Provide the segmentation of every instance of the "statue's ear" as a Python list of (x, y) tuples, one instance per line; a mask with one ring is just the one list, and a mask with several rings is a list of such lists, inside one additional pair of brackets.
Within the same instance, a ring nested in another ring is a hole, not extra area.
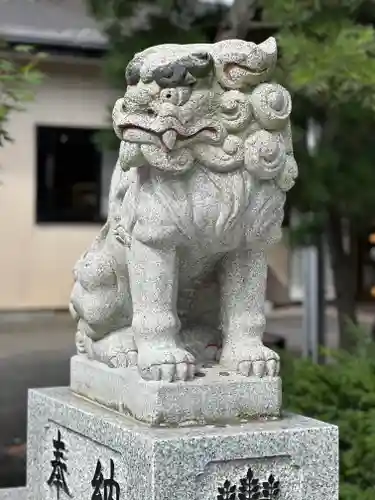
[(250, 85), (256, 85), (267, 80), (276, 65), (277, 59), (277, 48), (276, 41), (272, 36), (259, 45), (249, 42), (235, 40), (224, 42), (219, 42), (221, 46), (217, 54), (218, 56), (215, 61), (217, 80), (224, 89), (241, 90)]

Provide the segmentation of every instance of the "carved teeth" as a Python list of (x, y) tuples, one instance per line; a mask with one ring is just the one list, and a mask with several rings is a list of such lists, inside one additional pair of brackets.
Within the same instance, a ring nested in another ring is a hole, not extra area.
[(162, 140), (166, 147), (170, 150), (172, 150), (176, 142), (177, 134), (174, 130), (167, 130), (162, 136)]

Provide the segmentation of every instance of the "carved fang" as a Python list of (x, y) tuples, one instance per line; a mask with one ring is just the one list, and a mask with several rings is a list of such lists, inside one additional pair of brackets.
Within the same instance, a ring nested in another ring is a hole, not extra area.
[(174, 130), (167, 130), (162, 136), (162, 140), (165, 146), (170, 150), (172, 150), (175, 145), (176, 142), (177, 134)]

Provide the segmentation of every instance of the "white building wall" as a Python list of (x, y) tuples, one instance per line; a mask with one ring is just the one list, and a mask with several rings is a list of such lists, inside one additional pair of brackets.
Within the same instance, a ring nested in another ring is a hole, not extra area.
[[(99, 128), (108, 125), (108, 106), (113, 104), (118, 96), (104, 81), (98, 64), (50, 62), (42, 68), (46, 75), (44, 83), (38, 88), (36, 97), (25, 112), (12, 114), (8, 129), (15, 142), (0, 149), (0, 178), (4, 184), (0, 188), (0, 280), (0, 310), (58, 309), (67, 307), (72, 284), (72, 269), (76, 261), (98, 233), (100, 226), (92, 224), (36, 224), (36, 129), (37, 125), (86, 128)], [(288, 302), (287, 254), (281, 243), (271, 251), (270, 266), (281, 283), (284, 291), (281, 298), (279, 291), (270, 289), (267, 294), (270, 301)], [(107, 191), (113, 166), (116, 158), (113, 154), (104, 154), (103, 159), (101, 212), (105, 215), (107, 202)]]
[(26, 112), (14, 113), (11, 118), (8, 129), (15, 142), (0, 149), (1, 180), (3, 184), (0, 190), (0, 233), (1, 237), (0, 254), (0, 310), (66, 308), (72, 284), (72, 268), (76, 260), (91, 242), (99, 230), (99, 225), (85, 225), (53, 224), (39, 225), (35, 224), (36, 198), (36, 125), (55, 126), (70, 126), (86, 128), (98, 128), (108, 125), (108, 105), (114, 103), (116, 96), (104, 82), (98, 65), (49, 62), (42, 68), (46, 75), (44, 83), (38, 88), (35, 101), (28, 105)]

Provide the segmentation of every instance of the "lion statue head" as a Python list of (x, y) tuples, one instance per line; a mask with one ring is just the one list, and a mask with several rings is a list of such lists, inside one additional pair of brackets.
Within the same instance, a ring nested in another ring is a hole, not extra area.
[[(180, 213), (184, 205), (181, 201), (173, 207), (173, 198), (178, 196), (178, 179), (196, 178), (196, 185), (184, 185), (182, 191), (195, 193), (197, 185), (202, 186), (202, 178), (197, 178), (195, 171), (203, 172), (222, 194), (222, 207), (210, 217), (215, 220), (215, 234), (223, 234), (228, 227), (234, 224), (256, 192), (263, 192), (263, 207), (273, 193), (279, 192), (279, 206), (284, 205), (283, 193), (292, 187), (298, 172), (293, 153), (290, 127), (291, 99), (289, 93), (281, 85), (269, 81), (277, 60), (276, 39), (270, 38), (259, 45), (241, 40), (231, 40), (210, 44), (175, 45), (171, 44), (156, 46), (135, 55), (126, 70), (126, 94), (114, 104), (113, 123), (115, 132), (122, 142), (120, 150), (120, 163), (123, 171), (146, 166), (148, 170), (139, 175), (137, 190), (141, 189), (145, 176), (157, 178), (158, 189), (169, 180), (175, 185), (163, 199), (168, 199), (169, 215), (177, 225), (193, 219), (191, 203), (186, 202), (186, 216), (174, 214), (176, 208)], [(194, 227), (180, 227), (179, 231), (191, 236), (203, 224), (196, 223)], [(138, 221), (144, 222), (148, 214), (138, 214)], [(165, 227), (165, 216), (156, 217)], [(233, 199), (234, 190), (241, 199)], [(208, 195), (214, 204), (214, 194)], [(212, 239), (213, 232), (208, 231), (208, 237)], [(274, 209), (268, 203), (268, 210)]]

